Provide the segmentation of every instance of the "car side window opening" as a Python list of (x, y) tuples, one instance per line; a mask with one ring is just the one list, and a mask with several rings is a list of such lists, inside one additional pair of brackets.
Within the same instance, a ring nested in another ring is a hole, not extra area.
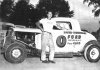
[(68, 30), (72, 30), (72, 26), (70, 22), (64, 21), (56, 21), (57, 25), (54, 29), (53, 27), (54, 30), (56, 27), (56, 30), (64, 30), (64, 29)]

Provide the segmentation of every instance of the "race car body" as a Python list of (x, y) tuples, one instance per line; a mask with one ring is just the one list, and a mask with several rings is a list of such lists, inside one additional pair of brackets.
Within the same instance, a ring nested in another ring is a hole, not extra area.
[[(56, 24), (53, 28), (51, 32), (53, 37), (53, 40), (55, 48), (55, 58), (57, 53), (57, 55), (61, 55), (61, 57), (66, 57), (70, 52), (71, 56), (78, 55), (80, 54), (83, 55), (86, 60), (90, 62), (95, 62), (99, 61), (100, 57), (100, 46), (95, 37), (91, 34), (87, 32), (83, 31), (81, 31), (80, 25), (78, 21), (74, 19), (70, 18), (60, 17), (56, 18), (52, 18), (56, 23)], [(29, 53), (36, 56), (40, 56), (41, 50), (41, 33), (42, 33), (40, 29), (34, 28), (28, 28), (21, 26), (15, 26), (17, 25), (14, 26), (9, 28), (7, 35), (5, 36), (2, 42), (2, 48), (1, 46), (2, 53), (3, 53), (6, 60), (12, 63), (18, 63), (23, 62), (28, 54)], [(49, 48), (47, 45), (46, 51), (49, 52)]]
[[(92, 35), (87, 32), (85, 32), (81, 31), (79, 23), (77, 20), (69, 18), (63, 18), (59, 17), (61, 18), (54, 18), (54, 19), (56, 22), (58, 24), (63, 28), (59, 29), (61, 28), (55, 29), (53, 27), (52, 33), (53, 37), (54, 45), (56, 49), (55, 48), (55, 52), (77, 52), (75, 53), (83, 51), (83, 49), (86, 43), (93, 40), (96, 40), (96, 38)], [(41, 39), (40, 41), (41, 37), (41, 34), (36, 36), (36, 41), (37, 39), (36, 44), (38, 46), (35, 46), (39, 49), (41, 49)], [(46, 50), (49, 51), (49, 48)]]

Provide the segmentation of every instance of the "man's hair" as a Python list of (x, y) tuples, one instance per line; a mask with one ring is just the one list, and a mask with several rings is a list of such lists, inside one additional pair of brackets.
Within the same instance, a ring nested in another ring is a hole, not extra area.
[(55, 12), (54, 12), (50, 10), (49, 10), (47, 11), (46, 12), (46, 18), (48, 13), (48, 12), (52, 12), (52, 17), (54, 17)]

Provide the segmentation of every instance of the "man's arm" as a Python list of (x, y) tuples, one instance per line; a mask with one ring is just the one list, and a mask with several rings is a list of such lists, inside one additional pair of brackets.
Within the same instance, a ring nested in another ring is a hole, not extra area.
[(58, 22), (57, 24), (55, 20), (53, 20), (53, 26), (55, 26), (59, 29), (63, 29), (62, 28)]
[(58, 22), (55, 26), (59, 29), (63, 29), (62, 28)]
[(40, 22), (36, 22), (36, 26), (43, 32), (45, 30), (41, 27), (40, 23), (41, 24)]

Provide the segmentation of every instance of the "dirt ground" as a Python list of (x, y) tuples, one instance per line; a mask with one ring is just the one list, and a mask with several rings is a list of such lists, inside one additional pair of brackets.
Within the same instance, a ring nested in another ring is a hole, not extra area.
[(0, 70), (100, 70), (100, 61), (96, 63), (92, 63), (88, 62), (82, 57), (67, 58), (56, 58), (54, 59), (56, 63), (55, 64), (49, 63), (50, 64), (42, 63), (40, 60), (40, 58), (33, 57), (29, 58), (25, 58), (27, 59), (23, 62), (18, 64), (12, 64), (8, 62), (4, 59), (2, 55), (0, 55)]

